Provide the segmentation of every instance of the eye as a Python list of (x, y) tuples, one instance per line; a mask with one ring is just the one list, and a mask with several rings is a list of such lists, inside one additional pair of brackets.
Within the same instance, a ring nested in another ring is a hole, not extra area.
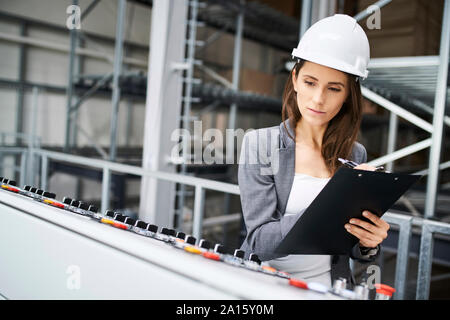
[(340, 92), (341, 90), (342, 89), (332, 87), (328, 89), (332, 90), (330, 91)]
[(306, 80), (304, 80), (305, 84), (307, 84), (309, 86), (314, 86), (314, 83)]

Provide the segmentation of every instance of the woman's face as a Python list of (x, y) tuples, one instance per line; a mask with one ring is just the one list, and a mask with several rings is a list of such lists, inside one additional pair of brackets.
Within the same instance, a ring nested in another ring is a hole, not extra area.
[(302, 117), (301, 121), (305, 121), (312, 126), (326, 126), (331, 119), (339, 112), (349, 93), (348, 77), (345, 73), (338, 70), (317, 64), (312, 62), (306, 61), (301, 68), (297, 76), (295, 74), (295, 70), (292, 71), (293, 75), (292, 79), (297, 98), (297, 103)]

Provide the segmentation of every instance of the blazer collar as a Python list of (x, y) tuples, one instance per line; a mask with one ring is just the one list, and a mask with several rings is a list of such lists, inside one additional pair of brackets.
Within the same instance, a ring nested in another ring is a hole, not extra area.
[(288, 131), (291, 136), (295, 138), (295, 132), (291, 126), (289, 119), (286, 119), (285, 121), (280, 124), (280, 137), (282, 144), (283, 145), (279, 147), (281, 148), (287, 148), (285, 149), (295, 148), (295, 141), (288, 135)]

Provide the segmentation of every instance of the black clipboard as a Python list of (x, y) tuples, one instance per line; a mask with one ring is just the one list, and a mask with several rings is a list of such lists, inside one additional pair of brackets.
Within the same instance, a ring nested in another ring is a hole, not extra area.
[(395, 173), (378, 172), (341, 167), (337, 171), (297, 221), (274, 252), (282, 254), (324, 254), (328, 255), (341, 254), (348, 254), (354, 245), (359, 242), (358, 238), (347, 232), (344, 226), (352, 217), (371, 222), (362, 216), (363, 210), (368, 210), (380, 217), (416, 182), (423, 176)]

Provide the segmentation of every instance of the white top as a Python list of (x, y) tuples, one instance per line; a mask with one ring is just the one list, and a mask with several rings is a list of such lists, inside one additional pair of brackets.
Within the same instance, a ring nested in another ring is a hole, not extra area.
[[(266, 262), (268, 265), (282, 271), (289, 273), (292, 277), (321, 283), (331, 288), (331, 255), (289, 255), (284, 257), (274, 259)], [(295, 173), (293, 184), (290, 193), (285, 212), (285, 216), (294, 215), (301, 215), (312, 202), (328, 182), (331, 178), (319, 178), (299, 173)]]

